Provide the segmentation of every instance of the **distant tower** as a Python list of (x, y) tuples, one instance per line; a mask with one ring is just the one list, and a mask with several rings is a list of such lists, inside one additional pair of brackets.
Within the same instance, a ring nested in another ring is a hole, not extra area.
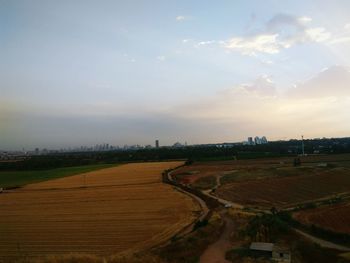
[(304, 140), (303, 135), (301, 136), (302, 140), (302, 155), (304, 156), (305, 155), (304, 146)]
[(155, 140), (155, 147), (158, 148), (159, 148), (159, 140)]
[(248, 137), (248, 145), (254, 145), (253, 138), (252, 137)]
[(261, 140), (257, 135), (254, 139), (255, 144), (258, 145), (256, 144), (261, 144)]

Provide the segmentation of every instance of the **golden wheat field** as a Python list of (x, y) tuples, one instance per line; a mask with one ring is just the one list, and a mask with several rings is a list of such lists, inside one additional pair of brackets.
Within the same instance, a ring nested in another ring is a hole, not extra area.
[(109, 255), (129, 250), (136, 250), (149, 248), (167, 240), (180, 230), (195, 220), (200, 208), (191, 198), (162, 183), (161, 178), (162, 171), (178, 166), (182, 162), (161, 162), (157, 163), (139, 163), (127, 164), (79, 175), (72, 176), (30, 185), (0, 195), (0, 258), (7, 259), (15, 257), (30, 257), (48, 255), (59, 255), (69, 253), (84, 253), (100, 255)]

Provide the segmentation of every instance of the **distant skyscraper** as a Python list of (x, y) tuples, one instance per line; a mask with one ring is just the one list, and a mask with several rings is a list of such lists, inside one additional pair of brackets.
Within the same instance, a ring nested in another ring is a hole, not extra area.
[(253, 138), (252, 137), (248, 137), (248, 144), (250, 145), (254, 145)]
[(155, 147), (158, 148), (159, 148), (159, 140), (155, 140)]
[(257, 135), (254, 139), (255, 144), (261, 144), (261, 140)]
[(264, 136), (262, 136), (261, 141), (262, 144), (267, 144), (268, 142), (266, 137)]

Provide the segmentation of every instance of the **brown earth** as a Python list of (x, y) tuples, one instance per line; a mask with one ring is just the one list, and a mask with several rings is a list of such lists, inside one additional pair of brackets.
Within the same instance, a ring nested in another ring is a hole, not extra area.
[(220, 161), (200, 162), (196, 162), (193, 164), (188, 166), (184, 166), (178, 169), (174, 172), (172, 174), (177, 180), (183, 183), (192, 183), (199, 178), (210, 176), (224, 175), (230, 173), (239, 169), (244, 169), (248, 168), (250, 169), (280, 165), (281, 162), (287, 164), (292, 165), (293, 161), (291, 158), (270, 158), (268, 159), (263, 159), (228, 161)]
[[(278, 157), (274, 158), (251, 159), (243, 160), (221, 161), (196, 162), (191, 165), (182, 167), (173, 172), (173, 176), (180, 182), (188, 184), (192, 183), (201, 177), (223, 175), (242, 169), (255, 169), (277, 167), (292, 167), (293, 163), (294, 157)], [(301, 157), (302, 164), (313, 165), (323, 162), (335, 164), (341, 166), (350, 167), (350, 154), (335, 154), (333, 155), (310, 155)]]
[(350, 202), (348, 203), (342, 203), (334, 205), (328, 206), (324, 206), (313, 209), (303, 210), (297, 212), (292, 215), (297, 220), (306, 225), (312, 225), (312, 224), (325, 229), (340, 233), (345, 233), (350, 234)]
[(152, 247), (165, 241), (194, 220), (200, 208), (190, 197), (179, 192), (161, 182), (161, 174), (164, 170), (178, 166), (182, 162), (163, 162), (159, 163), (149, 163), (129, 164), (73, 176), (30, 185), (20, 189), (0, 195), (0, 258), (28, 257), (72, 253), (83, 253), (101, 255), (108, 255), (129, 250), (138, 250)]
[(266, 207), (270, 208), (273, 206), (280, 208), (288, 207), (318, 199), (323, 198), (342, 193), (350, 192), (350, 170), (346, 168), (336, 168), (334, 169), (327, 169), (317, 174), (293, 176), (276, 178), (267, 178), (263, 180), (253, 180), (240, 182), (236, 182), (224, 185), (217, 189), (216, 193), (219, 197), (227, 200), (245, 205)]

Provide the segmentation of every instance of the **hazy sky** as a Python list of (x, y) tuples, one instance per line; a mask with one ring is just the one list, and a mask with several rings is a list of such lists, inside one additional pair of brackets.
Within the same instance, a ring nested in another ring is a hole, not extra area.
[(270, 139), (296, 138), (302, 134), (307, 138), (315, 137), (350, 136), (350, 1), (318, 0), (282, 1), (278, 0), (234, 1), (117, 1), (100, 1), (0, 0), (0, 149), (14, 149), (44, 147), (50, 148), (108, 143), (116, 145), (131, 144), (152, 144), (156, 138), (164, 145), (178, 141), (191, 143), (242, 141), (248, 136), (265, 135)]

